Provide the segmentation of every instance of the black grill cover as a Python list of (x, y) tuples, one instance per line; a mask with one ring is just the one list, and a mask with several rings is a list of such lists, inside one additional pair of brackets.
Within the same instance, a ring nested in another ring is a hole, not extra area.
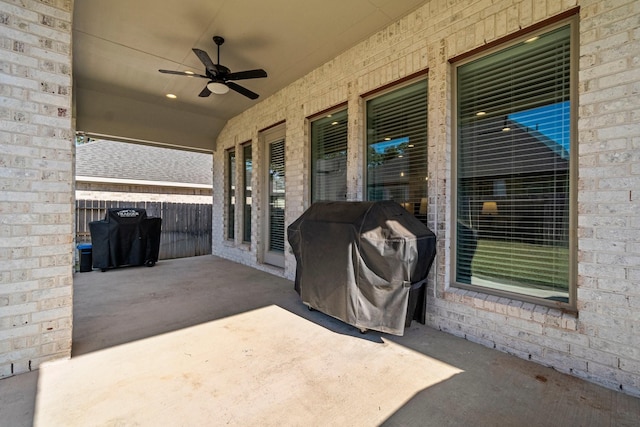
[(89, 224), (92, 242), (93, 267), (104, 269), (127, 265), (153, 265), (158, 260), (161, 226), (161, 218), (147, 217), (145, 208), (109, 208), (103, 221), (94, 221)]
[(314, 204), (287, 228), (287, 236), (297, 262), (295, 288), (306, 305), (361, 329), (370, 329), (403, 336), (404, 329), (413, 319), (425, 324), (426, 298), (426, 278), (435, 256), (436, 246), (435, 235), (422, 223), (397, 203), (390, 201), (376, 202), (319, 202)]

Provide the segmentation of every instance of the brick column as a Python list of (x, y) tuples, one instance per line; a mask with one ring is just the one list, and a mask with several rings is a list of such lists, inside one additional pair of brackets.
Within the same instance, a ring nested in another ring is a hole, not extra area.
[(35, 369), (44, 361), (71, 356), (74, 198), (73, 194), (74, 154), (71, 106), (71, 36), (72, 0), (27, 0), (19, 2), (0, 0), (0, 173), (0, 378)]

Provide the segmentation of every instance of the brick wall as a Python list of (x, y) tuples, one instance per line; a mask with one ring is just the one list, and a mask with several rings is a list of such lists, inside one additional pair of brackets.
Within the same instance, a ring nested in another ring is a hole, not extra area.
[[(346, 101), (349, 113), (348, 199), (363, 199), (364, 141), (362, 94), (427, 68), (429, 72), (429, 227), (437, 233), (438, 252), (429, 284), (428, 325), (479, 343), (627, 393), (640, 396), (640, 257), (640, 59), (640, 2), (633, 0), (567, 0), (546, 2), (530, 0), (431, 0), (415, 11), (228, 122), (218, 139), (214, 162), (214, 218), (224, 217), (223, 193), (217, 190), (225, 187), (224, 150), (250, 140), (254, 145), (254, 207), (262, 203), (259, 130), (286, 119), (286, 176), (287, 182), (286, 225), (296, 219), (308, 204), (309, 154), (306, 117)], [(448, 59), (575, 7), (580, 6), (579, 66), (578, 177), (578, 316), (541, 306), (450, 287), (451, 197), (451, 69)], [(223, 227), (214, 223), (213, 253), (293, 279), (296, 262), (288, 251), (284, 271), (260, 265), (261, 211), (253, 209), (253, 246), (225, 240)], [(240, 210), (235, 224), (241, 224)]]
[(640, 58), (640, 4), (636, 1), (621, 1), (605, 2), (591, 1), (584, 4), (581, 26), (579, 153), (579, 222), (578, 307), (581, 312), (577, 330), (589, 340), (569, 348), (571, 356), (585, 362), (587, 367), (576, 374), (586, 378), (601, 380), (607, 384), (640, 395), (640, 265)]
[(0, 192), (0, 378), (35, 369), (44, 361), (71, 356), (73, 238), (73, 140), (71, 105), (71, 32), (72, 0), (42, 0), (0, 1)]

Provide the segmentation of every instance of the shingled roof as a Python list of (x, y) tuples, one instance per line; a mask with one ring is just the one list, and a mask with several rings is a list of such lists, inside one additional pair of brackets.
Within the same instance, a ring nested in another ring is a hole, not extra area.
[(98, 140), (76, 146), (76, 177), (105, 178), (123, 180), (152, 181), (206, 185), (212, 185), (212, 155), (210, 154), (120, 142), (104, 140)]

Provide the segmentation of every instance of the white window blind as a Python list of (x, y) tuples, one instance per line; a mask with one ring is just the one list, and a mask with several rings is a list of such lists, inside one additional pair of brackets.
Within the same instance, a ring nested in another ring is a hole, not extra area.
[(276, 252), (284, 252), (284, 247), (285, 229), (284, 227), (285, 217), (285, 145), (284, 140), (280, 140), (269, 145), (269, 157), (270, 161), (269, 165), (269, 214), (270, 218), (269, 227), (269, 250)]
[(419, 219), (426, 223), (427, 217), (427, 183), (428, 178), (427, 157), (427, 80), (422, 80), (367, 101), (367, 200), (393, 200), (401, 204)]
[(243, 212), (243, 242), (251, 242), (251, 225), (252, 203), (252, 186), (251, 182), (252, 178), (252, 146), (249, 144), (243, 146), (242, 152), (244, 169), (243, 178), (244, 191)]
[(236, 156), (234, 150), (227, 151), (228, 159), (228, 169), (227, 212), (227, 239), (234, 239), (235, 235), (235, 206), (236, 174)]
[(311, 184), (312, 196), (312, 202), (323, 200), (346, 200), (347, 186), (346, 170), (347, 156), (347, 111), (343, 110), (326, 116), (311, 123), (311, 145), (312, 163), (311, 172), (312, 180)]
[(570, 104), (571, 51), (570, 46), (570, 26), (565, 26), (457, 67), (457, 208), (456, 279), (458, 283), (475, 285), (568, 303), (569, 270)]

